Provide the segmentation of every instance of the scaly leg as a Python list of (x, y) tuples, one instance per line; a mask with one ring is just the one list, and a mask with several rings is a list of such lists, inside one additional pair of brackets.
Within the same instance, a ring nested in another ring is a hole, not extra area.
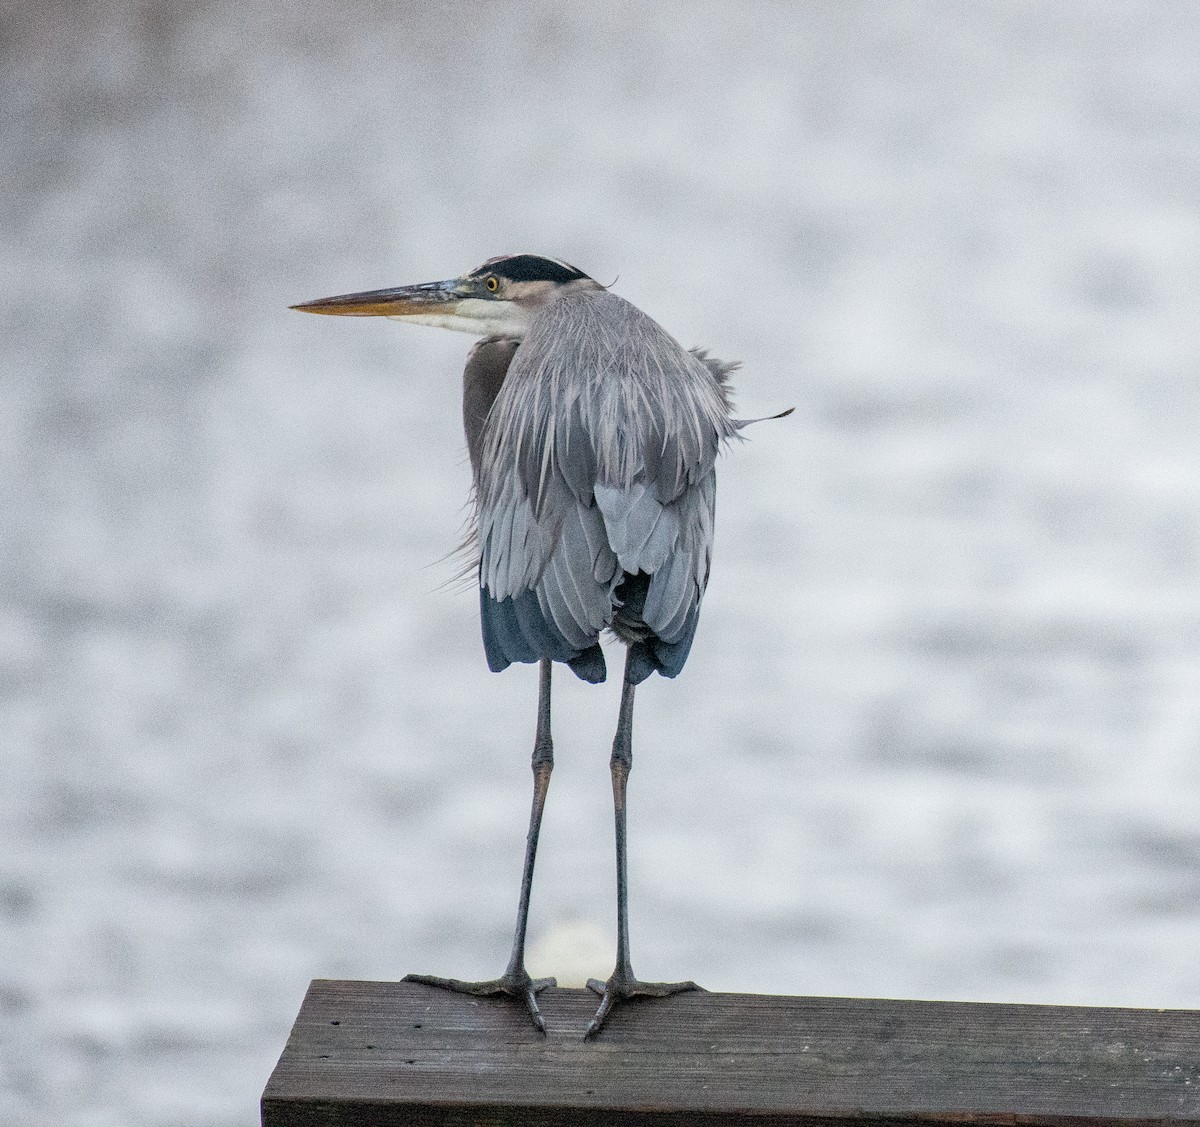
[[(627, 890), (626, 823), (626, 786), (632, 763), (632, 720), (635, 686), (627, 678), (623, 685), (619, 717), (610, 764), (614, 802), (617, 872), (617, 957), (614, 972), (605, 984), (594, 978), (588, 981), (587, 986), (601, 996), (601, 1003), (585, 1034), (586, 1039), (598, 1034), (612, 1008), (620, 1001), (633, 997), (665, 997), (678, 993), (703, 989), (691, 981), (669, 983), (643, 982), (637, 979), (630, 965)], [(629, 661), (627, 656), (626, 671), (628, 675)]]
[(525, 968), (524, 956), (528, 910), (541, 820), (553, 766), (553, 748), (550, 722), (551, 660), (543, 659), (540, 666), (539, 711), (532, 765), (534, 777), (534, 790), (520, 894), (516, 929), (509, 964), (503, 975), (497, 979), (474, 982), (428, 975), (406, 975), (405, 981), (418, 982), (476, 996), (506, 994), (523, 1000), (536, 1027), (544, 1034), (545, 1026), (537, 1001), (537, 994), (548, 986), (557, 985), (554, 978), (531, 979)]

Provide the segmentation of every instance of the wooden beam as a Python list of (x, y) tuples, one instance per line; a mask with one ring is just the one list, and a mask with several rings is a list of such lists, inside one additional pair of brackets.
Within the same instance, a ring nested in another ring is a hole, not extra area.
[(1200, 1012), (696, 993), (618, 1007), (598, 1039), (581, 1039), (598, 1000), (586, 990), (547, 990), (541, 997), (548, 1034), (538, 1035), (520, 1006), (504, 1000), (470, 998), (414, 983), (314, 980), (281, 1057), (261, 1100), (263, 1127), (356, 1127), (515, 1124), (531, 1127), (575, 1125), (831, 1124), (847, 1119), (890, 1127), (933, 1123), (1052, 1124), (1061, 1127), (1200, 1124)]

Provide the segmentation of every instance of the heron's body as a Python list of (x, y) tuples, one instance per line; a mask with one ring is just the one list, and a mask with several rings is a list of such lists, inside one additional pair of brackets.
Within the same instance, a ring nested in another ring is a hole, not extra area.
[[(630, 679), (637, 684), (654, 670), (673, 677), (682, 669), (694, 634), (712, 553), (716, 458), (721, 441), (736, 433), (720, 368), (683, 349), (651, 319), (614, 293), (597, 290), (564, 295), (540, 310), (514, 352), (510, 339), (484, 339), (471, 353), (464, 379), (464, 411), (475, 481), (483, 635), (489, 666), (497, 672), (512, 662), (546, 659), (568, 663), (585, 681), (603, 681), (606, 667), (597, 639), (606, 627), (631, 647)], [(505, 376), (499, 378), (504, 356), (511, 357)], [(551, 357), (543, 343), (557, 342)]]
[(544, 1028), (535, 997), (549, 980), (531, 981), (524, 967), (525, 926), (541, 815), (553, 762), (549, 712), (552, 662), (566, 663), (584, 681), (603, 682), (607, 673), (599, 638), (606, 629), (628, 646), (620, 714), (610, 762), (616, 814), (618, 877), (618, 964), (608, 983), (589, 983), (604, 997), (588, 1034), (598, 1031), (615, 1002), (636, 994), (660, 996), (697, 987), (692, 983), (640, 983), (629, 961), (625, 840), (625, 790), (631, 764), (634, 687), (655, 671), (670, 678), (681, 672), (692, 644), (711, 562), (715, 500), (715, 463), (719, 450), (744, 424), (732, 417), (726, 377), (736, 367), (683, 348), (652, 319), (571, 266), (533, 255), (492, 259), (459, 280), (325, 299), (298, 307), (312, 312), (388, 316), (477, 333), (482, 338), (471, 350), (463, 376), (463, 418), (474, 483), (475, 525), (483, 643), (490, 669), (500, 672), (514, 662), (541, 662), (538, 721), (533, 758), (535, 788), (512, 959), (503, 977), (480, 984), (420, 976), (419, 980), (474, 994), (501, 992), (523, 996), (537, 1026)]

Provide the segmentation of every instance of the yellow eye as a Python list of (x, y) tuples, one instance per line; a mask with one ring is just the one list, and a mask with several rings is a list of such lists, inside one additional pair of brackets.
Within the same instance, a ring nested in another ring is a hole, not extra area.
[(500, 287), (499, 279), (493, 275), (488, 277), (485, 283), (486, 287), (489, 292), (494, 293), (498, 291)]

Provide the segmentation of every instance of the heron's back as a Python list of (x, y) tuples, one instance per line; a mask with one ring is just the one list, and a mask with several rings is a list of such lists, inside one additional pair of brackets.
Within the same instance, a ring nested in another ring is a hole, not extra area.
[(515, 354), (483, 428), (477, 462), (477, 529), (481, 554), (480, 583), (485, 646), (491, 669), (547, 657), (570, 663), (585, 680), (603, 680), (604, 662), (597, 643), (600, 631), (609, 627), (635, 648), (629, 676), (637, 681), (655, 670), (672, 677), (683, 667), (694, 633), (711, 557), (715, 487), (714, 463), (721, 442), (736, 434), (720, 366), (689, 353), (643, 312), (606, 290), (562, 296), (539, 314)]

